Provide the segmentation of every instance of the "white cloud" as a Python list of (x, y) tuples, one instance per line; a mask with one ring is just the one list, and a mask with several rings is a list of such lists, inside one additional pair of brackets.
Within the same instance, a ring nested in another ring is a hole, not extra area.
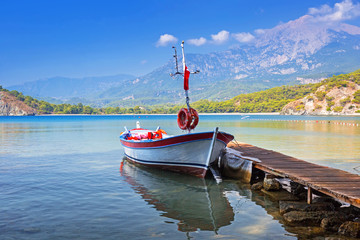
[(207, 41), (205, 38), (201, 37), (198, 39), (190, 39), (186, 42), (192, 45), (199, 46), (204, 45)]
[(140, 63), (144, 65), (145, 64), (149, 61), (145, 60), (142, 60)]
[(236, 75), (235, 78), (237, 80), (244, 78), (245, 78), (249, 75), (245, 74), (238, 74), (240, 75)]
[(260, 35), (264, 34), (266, 31), (263, 29), (257, 29), (253, 31), (256, 33), (254, 34)]
[(293, 68), (290, 68), (286, 69), (281, 69), (280, 71), (282, 75), (285, 75), (294, 73), (297, 71)]
[(360, 3), (353, 4), (352, 0), (345, 0), (343, 1), (335, 4), (333, 8), (332, 8), (328, 5), (323, 5), (319, 8), (309, 8), (309, 9), (308, 13), (314, 17), (314, 21), (321, 22), (327, 22), (329, 23), (334, 22), (338, 22), (346, 20), (353, 19), (359, 16), (360, 16)]
[(215, 44), (221, 44), (225, 42), (229, 39), (229, 32), (224, 30), (220, 31), (219, 33), (212, 35), (211, 36), (212, 39)]
[(176, 43), (178, 39), (172, 35), (168, 34), (163, 34), (163, 36), (162, 34), (156, 44), (157, 47), (164, 46), (166, 46), (171, 43)]
[(319, 8), (309, 8), (308, 13), (311, 15), (323, 14), (327, 14), (331, 12), (332, 10), (330, 6), (325, 4), (326, 5), (323, 5)]
[(232, 37), (235, 38), (238, 42), (245, 43), (249, 42), (254, 40), (255, 38), (252, 34), (243, 32), (244, 33), (238, 33), (232, 34)]

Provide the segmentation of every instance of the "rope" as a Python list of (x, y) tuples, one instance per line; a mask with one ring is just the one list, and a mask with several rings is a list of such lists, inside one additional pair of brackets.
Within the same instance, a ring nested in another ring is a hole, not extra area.
[[(240, 148), (241, 148), (240, 144), (235, 140), (235, 138), (234, 136), (233, 140), (229, 141), (232, 142), (233, 142)], [(220, 132), (218, 133), (220, 134), (224, 137), (229, 140), (230, 138)]]
[(240, 144), (236, 141), (238, 140), (235, 140), (235, 136), (234, 139), (231, 141), (233, 142), (240, 148), (241, 148)]

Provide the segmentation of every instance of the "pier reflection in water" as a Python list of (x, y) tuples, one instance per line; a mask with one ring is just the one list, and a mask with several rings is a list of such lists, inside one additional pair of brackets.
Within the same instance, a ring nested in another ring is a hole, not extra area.
[(144, 167), (136, 166), (125, 161), (120, 171), (126, 182), (130, 184), (136, 193), (140, 194), (143, 199), (157, 210), (161, 212), (161, 216), (163, 216), (177, 221), (178, 230), (182, 232), (193, 232), (198, 230), (205, 231), (213, 231), (216, 233), (221, 227), (230, 225), (234, 218), (234, 214), (233, 209), (225, 195), (222, 185), (218, 185), (211, 179), (202, 179), (191, 176), (186, 176), (175, 173)]

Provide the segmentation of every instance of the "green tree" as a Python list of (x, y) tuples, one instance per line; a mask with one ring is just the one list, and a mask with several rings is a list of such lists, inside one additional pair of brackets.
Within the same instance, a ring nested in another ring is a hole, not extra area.
[(19, 92), (15, 90), (13, 90), (9, 92), (10, 94), (16, 97), (19, 95)]
[(352, 102), (355, 103), (356, 103), (360, 104), (360, 90), (359, 90), (357, 91), (353, 94), (353, 96), (354, 98)]
[(315, 95), (318, 99), (319, 101), (323, 101), (326, 95), (326, 92), (322, 91), (317, 91), (315, 94)]
[(84, 107), (82, 103), (78, 103), (77, 107), (78, 111), (78, 113), (81, 113), (79, 114), (83, 113), (83, 109)]
[(347, 103), (351, 102), (350, 97), (346, 97), (346, 98), (340, 100), (340, 102), (341, 106), (345, 106)]
[(90, 106), (85, 106), (83, 109), (83, 113), (86, 114), (92, 114), (94, 112), (93, 108), (89, 107)]
[(337, 106), (333, 108), (333, 111), (336, 112), (340, 112), (344, 109), (343, 108), (342, 106)]
[(139, 106), (135, 106), (133, 109), (133, 112), (136, 114), (140, 114), (141, 112), (141, 108)]
[(52, 105), (50, 103), (43, 101), (41, 101), (41, 103), (38, 110), (39, 110), (43, 113), (52, 113), (53, 109), (54, 109)]

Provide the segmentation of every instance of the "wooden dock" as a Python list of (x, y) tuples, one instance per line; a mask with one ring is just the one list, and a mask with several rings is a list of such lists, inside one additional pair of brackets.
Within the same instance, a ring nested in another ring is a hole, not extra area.
[(262, 162), (253, 162), (254, 167), (268, 173), (281, 177), (285, 177), (290, 179), (293, 181), (308, 187), (308, 203), (311, 203), (313, 189), (332, 197), (360, 208), (360, 176), (356, 174), (352, 174), (348, 172), (341, 170), (323, 166), (311, 163), (270, 150), (268, 150), (244, 143), (229, 143), (228, 147), (230, 147), (238, 151), (242, 152), (242, 155), (257, 158)]

